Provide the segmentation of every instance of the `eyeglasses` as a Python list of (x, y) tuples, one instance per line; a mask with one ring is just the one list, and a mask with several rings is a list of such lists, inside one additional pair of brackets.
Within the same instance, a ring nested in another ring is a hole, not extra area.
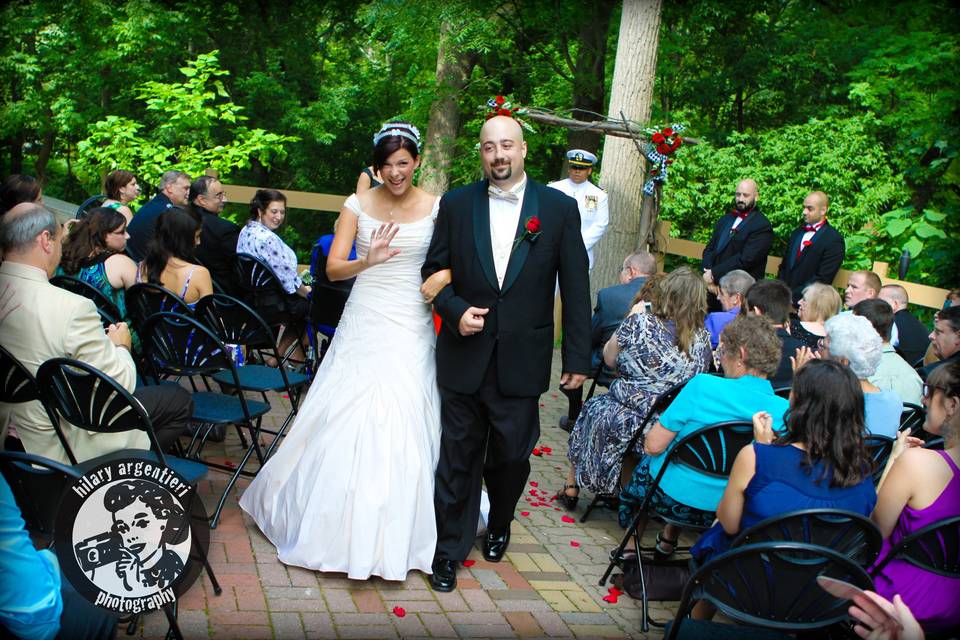
[(925, 382), (922, 386), (922, 396), (928, 399), (932, 398), (933, 393), (937, 390), (943, 391), (945, 390), (941, 387), (930, 385)]
[(215, 194), (209, 193), (203, 194), (205, 197), (213, 199), (224, 200), (226, 199), (226, 192), (220, 192)]

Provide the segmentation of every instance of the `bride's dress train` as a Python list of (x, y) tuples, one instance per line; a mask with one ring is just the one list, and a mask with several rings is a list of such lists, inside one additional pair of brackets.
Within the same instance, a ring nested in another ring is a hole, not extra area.
[[(437, 206), (429, 217), (401, 226), (390, 247), (402, 249), (400, 254), (359, 274), (331, 345), (285, 439), (242, 496), (240, 504), (277, 548), (281, 562), (315, 570), (346, 573), (352, 579), (366, 579), (372, 575), (403, 581), (411, 568), (430, 573), (437, 538), (433, 502), (434, 476), (440, 441), (440, 403), (435, 370), (435, 339), (430, 309), (420, 298), (420, 270), (432, 233)], [(361, 211), (356, 195), (345, 202), (358, 216), (357, 253), (362, 256), (367, 254), (371, 232), (382, 224)]]

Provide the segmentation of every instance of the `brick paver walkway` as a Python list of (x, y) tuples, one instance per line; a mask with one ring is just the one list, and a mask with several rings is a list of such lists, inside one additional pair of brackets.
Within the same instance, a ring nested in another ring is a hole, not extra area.
[[(484, 562), (478, 549), (471, 553), (472, 566), (460, 568), (458, 589), (448, 595), (431, 591), (424, 575), (412, 571), (405, 582), (348, 580), (343, 574), (325, 574), (283, 565), (277, 560), (276, 551), (237, 504), (237, 498), (249, 482), (241, 481), (228, 501), (219, 526), (211, 532), (210, 559), (224, 592), (216, 597), (205, 574), (180, 601), (179, 623), (186, 638), (261, 639), (439, 637), (499, 638), (503, 637), (642, 638), (639, 603), (624, 595), (614, 604), (602, 601), (608, 590), (596, 584), (606, 565), (607, 554), (622, 534), (611, 511), (595, 510), (586, 524), (578, 521), (591, 496), (584, 491), (572, 523), (550, 498), (565, 479), (567, 434), (556, 427), (559, 416), (566, 411), (566, 398), (553, 390), (541, 397), (541, 456), (533, 456), (529, 492), (519, 506), (509, 552), (501, 563)], [(213, 470), (200, 487), (210, 513), (228, 478)], [(208, 445), (206, 453), (213, 460), (239, 460), (240, 443), (232, 432), (224, 445)], [(156, 613), (147, 616), (139, 632), (142, 637), (159, 638), (167, 631), (164, 616)], [(289, 407), (288, 400), (276, 395), (269, 399), (275, 408), (264, 423), (278, 426)], [(652, 602), (652, 613), (661, 620), (671, 618), (675, 609)], [(552, 389), (558, 388), (559, 355), (555, 353)], [(650, 636), (661, 635), (655, 628)]]

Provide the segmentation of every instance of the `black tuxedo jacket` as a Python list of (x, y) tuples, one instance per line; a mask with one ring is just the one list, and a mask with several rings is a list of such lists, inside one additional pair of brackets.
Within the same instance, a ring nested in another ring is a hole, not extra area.
[[(534, 215), (541, 221), (540, 234), (534, 242), (523, 238), (510, 256), (502, 288), (497, 284), (490, 231), (488, 185), (486, 180), (451, 191), (441, 198), (435, 229), (422, 270), (423, 278), (445, 268), (452, 269), (452, 281), (434, 300), (444, 324), (437, 341), (438, 382), (442, 387), (458, 393), (473, 394), (479, 389), (492, 357), (496, 359), (499, 392), (507, 396), (537, 396), (548, 390), (554, 338), (553, 315), (556, 283), (558, 279), (562, 298), (563, 332), (562, 371), (590, 375), (590, 314), (588, 261), (580, 230), (580, 217), (576, 201), (558, 191), (528, 179), (515, 238), (522, 238), (525, 222)], [(481, 333), (465, 337), (459, 334), (459, 320), (470, 306), (489, 309)]]
[(791, 235), (786, 248), (786, 253), (779, 268), (777, 277), (787, 283), (791, 290), (794, 304), (801, 298), (804, 287), (814, 282), (821, 282), (831, 286), (845, 255), (845, 242), (839, 232), (827, 222), (811, 238), (812, 244), (797, 256), (805, 230), (805, 225), (798, 228)]
[(239, 281), (236, 263), (236, 250), (241, 227), (232, 222), (207, 211), (201, 211), (202, 223), (200, 243), (196, 251), (196, 256), (200, 263), (209, 270), (213, 279), (230, 295), (242, 297), (243, 289)]
[(764, 278), (767, 259), (773, 240), (773, 229), (767, 218), (755, 208), (740, 224), (735, 231), (731, 229), (737, 217), (729, 213), (721, 217), (717, 222), (709, 242), (704, 249), (702, 260), (702, 269), (711, 269), (714, 283), (719, 283), (720, 278), (730, 271), (738, 269), (744, 270), (758, 280)]

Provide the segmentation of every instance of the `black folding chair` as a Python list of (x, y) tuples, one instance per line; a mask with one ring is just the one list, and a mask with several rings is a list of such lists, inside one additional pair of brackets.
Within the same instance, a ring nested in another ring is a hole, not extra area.
[(953, 516), (930, 524), (905, 537), (890, 549), (887, 554), (870, 572), (872, 576), (877, 576), (892, 560), (903, 560), (929, 573), (952, 578), (960, 578), (960, 516)]
[[(194, 318), (170, 312), (160, 312), (148, 317), (141, 333), (146, 363), (157, 382), (163, 376), (185, 377), (202, 376), (214, 376), (223, 372), (226, 377), (220, 377), (226, 385), (236, 391), (236, 395), (206, 391), (193, 393), (194, 407), (192, 419), (199, 426), (187, 450), (188, 454), (205, 465), (225, 471), (232, 474), (211, 520), (211, 528), (215, 528), (227, 497), (240, 476), (253, 477), (256, 473), (244, 471), (251, 456), (255, 455), (262, 466), (265, 458), (259, 444), (262, 418), (270, 409), (270, 404), (246, 398), (240, 377), (226, 346), (215, 333)], [(249, 446), (241, 437), (241, 444), (247, 448), (241, 461), (235, 468), (201, 459), (200, 454), (206, 437), (200, 437), (201, 432), (208, 433), (215, 425), (232, 425), (242, 434), (241, 427), (246, 427), (250, 436)]]
[[(0, 403), (15, 404), (33, 401), (39, 401), (39, 391), (37, 387), (35, 378), (25, 366), (4, 348), (0, 345)], [(22, 444), (9, 433), (3, 447), (9, 450), (15, 446), (22, 449)]]
[(738, 547), (711, 559), (696, 571), (685, 586), (677, 613), (666, 635), (666, 640), (672, 640), (677, 637), (695, 600), (703, 599), (711, 603), (724, 615), (737, 623), (785, 632), (803, 632), (825, 628), (847, 619), (850, 601), (833, 596), (819, 586), (816, 578), (824, 576), (847, 582), (863, 590), (875, 590), (873, 580), (856, 562), (836, 551), (822, 546), (790, 542), (765, 542)]
[(779, 387), (774, 389), (774, 393), (778, 396), (788, 400), (791, 392), (792, 387), (788, 385), (789, 386), (785, 386)]
[[(193, 461), (165, 454), (157, 440), (150, 417), (137, 399), (111, 377), (87, 363), (67, 358), (54, 358), (43, 363), (36, 374), (42, 403), (72, 466), (81, 474), (111, 460), (135, 457), (144, 459), (175, 471), (195, 489), (197, 483), (208, 472), (205, 466)], [(97, 433), (121, 433), (134, 430), (144, 431), (151, 446), (149, 450), (131, 449), (116, 450), (79, 463), (67, 440), (61, 418), (77, 428)], [(198, 543), (191, 547), (190, 554), (202, 562), (217, 596), (222, 591), (202, 546)], [(176, 638), (182, 638), (176, 619), (176, 603), (162, 607), (170, 625), (171, 634)], [(188, 505), (188, 512), (193, 513), (192, 505)]]
[[(624, 453), (621, 463), (621, 467), (628, 458), (635, 455), (634, 450), (647, 427), (654, 421), (659, 419), (660, 415), (665, 411), (680, 392), (688, 381), (683, 381), (664, 392), (655, 400), (642, 423), (631, 438)], [(586, 521), (592, 511), (596, 508), (601, 507), (615, 510), (619, 509), (619, 492), (611, 494), (596, 494), (580, 519), (581, 523)], [(621, 490), (623, 487), (623, 478), (621, 478)]]
[(80, 204), (75, 214), (75, 219), (80, 220), (92, 209), (99, 207), (108, 199), (108, 196), (103, 194), (99, 194), (90, 197)]
[[(195, 312), (196, 318), (210, 328), (225, 345), (244, 345), (250, 354), (255, 351), (273, 358), (279, 363), (281, 359), (272, 333), (263, 318), (252, 308), (240, 300), (224, 294), (214, 294), (203, 297), (198, 303)], [(309, 381), (308, 375), (287, 370), (283, 366), (274, 367), (248, 362), (237, 369), (242, 390), (260, 393), (265, 403), (269, 402), (265, 394), (270, 391), (285, 393), (291, 404), (291, 408), (278, 431), (271, 431), (262, 427), (261, 432), (271, 433), (275, 436), (264, 457), (268, 459), (291, 421), (297, 413), (303, 388)], [(230, 372), (223, 370), (213, 376), (213, 380), (229, 388), (231, 381)]]
[[(255, 256), (244, 253), (237, 253), (237, 266), (240, 283), (249, 290), (253, 308), (257, 311), (276, 335), (278, 344), (280, 342), (281, 328), (285, 329), (292, 319), (287, 311), (287, 300), (288, 296), (275, 272), (266, 262)], [(316, 338), (308, 333), (310, 329), (309, 312), (305, 318), (297, 319), (301, 323), (300, 333), (279, 362), (283, 364), (292, 361), (291, 356), (298, 344), (302, 344), (304, 336), (308, 337), (310, 346), (316, 344)], [(307, 358), (306, 366), (312, 366), (311, 358)]]
[(926, 411), (923, 406), (911, 403), (904, 402), (900, 422), (899, 431), (909, 431), (912, 435), (916, 432), (922, 431), (926, 415)]
[(65, 275), (61, 275), (52, 277), (49, 282), (53, 285), (89, 299), (93, 301), (105, 327), (123, 321), (123, 317), (114, 302), (99, 290), (78, 278)]
[(873, 434), (869, 434), (864, 437), (864, 441), (874, 465), (873, 478), (874, 484), (879, 483), (886, 465), (895, 443), (895, 439), (885, 436)]
[(10, 487), (24, 520), (27, 530), (35, 540), (47, 548), (54, 543), (54, 527), (61, 495), (69, 483), (82, 475), (77, 469), (38, 455), (8, 451), (0, 451), (0, 471)]
[(159, 285), (151, 283), (137, 283), (128, 289), (125, 294), (125, 300), (129, 316), (137, 329), (141, 330), (146, 321), (151, 315), (161, 312), (171, 312), (189, 316), (194, 313), (183, 299), (173, 292)]
[(623, 558), (623, 553), (631, 538), (635, 538), (635, 548), (642, 595), (642, 629), (647, 632), (650, 622), (646, 584), (643, 574), (644, 559), (641, 554), (639, 526), (648, 516), (686, 528), (691, 528), (689, 523), (677, 521), (666, 515), (651, 509), (652, 499), (667, 468), (672, 464), (683, 465), (703, 475), (716, 478), (728, 478), (736, 456), (743, 447), (752, 443), (754, 436), (752, 422), (744, 421), (730, 421), (706, 426), (676, 441), (666, 454), (666, 458), (657, 475), (647, 489), (644, 499), (599, 582), (600, 586), (604, 585), (615, 567)]
[(765, 542), (797, 542), (831, 548), (865, 568), (876, 560), (882, 545), (882, 535), (870, 519), (855, 512), (833, 509), (805, 509), (781, 514), (764, 520), (741, 532), (731, 543), (730, 548)]

